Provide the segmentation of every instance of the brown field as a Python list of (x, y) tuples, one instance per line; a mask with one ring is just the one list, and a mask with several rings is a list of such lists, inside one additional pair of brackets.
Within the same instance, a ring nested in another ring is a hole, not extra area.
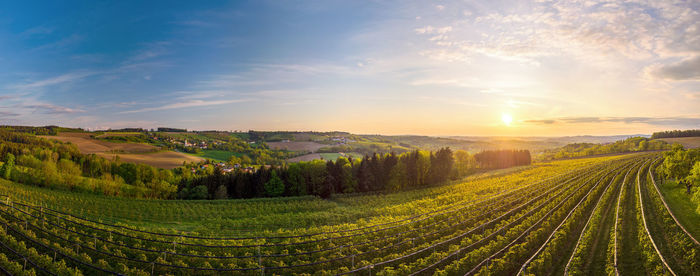
[(292, 158), (286, 160), (291, 163), (292, 163), (304, 161), (310, 161), (318, 159), (321, 159), (321, 155), (318, 153), (310, 153), (312, 154), (308, 154)]
[(153, 152), (159, 150), (159, 148), (153, 145), (134, 143), (117, 143), (99, 140), (91, 138), (89, 133), (61, 133), (56, 136), (39, 136), (48, 139), (53, 139), (65, 142), (70, 142), (76, 145), (81, 152), (87, 154), (104, 152), (117, 151), (128, 153), (140, 153)]
[[(134, 143), (116, 143), (94, 139), (90, 137), (90, 133), (61, 133), (56, 136), (39, 136), (44, 138), (57, 140), (65, 142), (70, 142), (76, 145), (82, 154), (96, 154), (111, 160), (115, 155), (119, 155), (121, 161), (128, 162), (148, 164), (156, 167), (170, 169), (182, 165), (182, 161), (193, 162), (203, 160), (202, 158), (172, 151), (166, 151), (158, 152), (159, 148), (153, 145)], [(116, 151), (120, 153), (113, 153)]]
[(672, 144), (674, 143), (678, 143), (682, 145), (686, 148), (696, 148), (700, 147), (700, 137), (681, 137), (677, 138), (661, 138), (657, 140), (660, 140), (665, 141), (668, 143)]
[(96, 154), (103, 157), (112, 160), (117, 154), (122, 162), (140, 163), (149, 165), (160, 168), (169, 169), (175, 168), (182, 165), (183, 161), (190, 162), (198, 162), (202, 160), (202, 158), (178, 152), (170, 151), (165, 151), (161, 152), (148, 153), (134, 154), (126, 154), (120, 153), (118, 154), (102, 152)]
[(289, 142), (266, 142), (272, 149), (285, 149), (291, 151), (305, 151), (314, 152), (320, 148), (321, 148), (327, 145), (309, 141), (294, 142), (296, 141), (291, 141)]
[(97, 138), (114, 137), (136, 136), (142, 135), (142, 133), (134, 132), (106, 132), (106, 133), (96, 136)]

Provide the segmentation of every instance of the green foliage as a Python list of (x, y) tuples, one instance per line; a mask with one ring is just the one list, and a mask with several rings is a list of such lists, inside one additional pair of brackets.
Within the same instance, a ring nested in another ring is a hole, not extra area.
[(205, 186), (199, 186), (192, 188), (192, 189), (187, 196), (187, 199), (206, 199), (208, 198), (208, 194), (207, 187)]
[(110, 161), (96, 155), (82, 155), (74, 145), (41, 138), (20, 132), (6, 130), (0, 130), (0, 155), (7, 157), (12, 156), (13, 162), (4, 162), (1, 177), (22, 183), (57, 189), (66, 189), (120, 196), (158, 198), (173, 198), (177, 189), (176, 183), (180, 181), (180, 175), (175, 175), (172, 171), (160, 169), (143, 164), (123, 163), (118, 160)]
[(671, 151), (664, 153), (663, 170), (666, 177), (674, 179), (686, 185), (687, 193), (691, 194), (691, 189), (695, 183), (693, 178), (687, 178), (691, 175), (691, 170), (696, 162), (700, 161), (700, 149), (694, 149), (684, 150), (680, 144), (674, 144)]
[(700, 129), (697, 129), (693, 130), (677, 130), (658, 132), (653, 133), (651, 139), (665, 138), (688, 137), (700, 137)]
[(632, 137), (627, 139), (608, 144), (578, 143), (569, 144), (563, 147), (555, 149), (549, 149), (544, 151), (535, 158), (542, 161), (597, 155), (617, 153), (625, 153), (642, 151), (661, 150), (671, 148), (666, 142), (659, 140), (654, 140), (642, 137)]
[(277, 197), (283, 195), (284, 191), (284, 184), (281, 178), (278, 177), (276, 171), (272, 171), (270, 178), (265, 184), (264, 186), (266, 195), (272, 197)]

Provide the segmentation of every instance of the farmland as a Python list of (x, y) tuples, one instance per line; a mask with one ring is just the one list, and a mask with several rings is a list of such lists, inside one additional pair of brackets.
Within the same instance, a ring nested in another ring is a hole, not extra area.
[(682, 145), (686, 148), (696, 148), (700, 147), (700, 137), (678, 137), (676, 138), (660, 138), (659, 140), (665, 141), (666, 142), (670, 144), (674, 143), (678, 143)]
[(487, 272), (498, 274), (575, 274), (614, 273), (617, 268), (622, 275), (661, 274), (691, 275), (698, 271), (698, 245), (671, 216), (655, 187), (658, 178), (654, 169), (661, 159), (659, 154), (630, 154), (539, 163), (526, 168), (473, 176), (447, 185), (383, 195), (345, 195), (326, 201), (313, 197), (215, 201), (146, 200), (110, 197), (48, 190), (3, 181), (0, 194), (9, 195), (3, 201), (0, 216), (3, 225), (0, 243), (5, 244), (3, 267), (61, 274), (79, 270), (85, 274), (121, 273), (130, 274), (296, 274), (314, 271), (321, 274), (482, 274)]
[(232, 156), (235, 156), (239, 157), (243, 155), (242, 154), (228, 151), (214, 150), (203, 150), (199, 153), (193, 154), (189, 154), (191, 155), (209, 159), (213, 159), (213, 160), (225, 162), (229, 160)]
[[(44, 138), (58, 140), (64, 142), (69, 142), (77, 146), (81, 153), (86, 154), (95, 154), (110, 159), (114, 159), (117, 155), (121, 161), (146, 164), (157, 167), (169, 169), (181, 166), (183, 162), (199, 162), (202, 158), (172, 151), (162, 151), (157, 147), (152, 145), (139, 143), (116, 143), (92, 138), (90, 133), (77, 133), (65, 132), (55, 136), (39, 136)], [(134, 136), (130, 133), (126, 133), (125, 136)], [(114, 134), (105, 133), (99, 136)], [(122, 134), (116, 132), (117, 137)]]

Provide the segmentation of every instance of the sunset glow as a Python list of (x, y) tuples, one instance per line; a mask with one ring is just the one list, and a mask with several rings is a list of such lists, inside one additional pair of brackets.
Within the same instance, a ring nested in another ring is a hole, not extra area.
[(507, 114), (503, 114), (501, 118), (502, 122), (507, 126), (510, 126), (513, 119), (511, 115)]
[[(233, 1), (164, 5), (153, 3), (136, 6), (125, 1), (72, 6), (60, 2), (48, 3), (15, 2), (1, 4), (0, 45), (0, 124), (58, 125), (99, 129), (107, 128), (172, 126), (193, 129), (250, 130), (337, 130), (361, 133), (445, 135), (517, 135), (634, 134), (674, 128), (690, 128), (700, 126), (700, 2), (636, 1), (627, 2), (589, 1), (489, 1), (391, 2), (330, 1), (291, 3), (284, 1)], [(492, 118), (500, 117), (502, 107), (517, 115), (517, 128), (495, 126)], [(79, 25), (74, 21), (90, 13)]]

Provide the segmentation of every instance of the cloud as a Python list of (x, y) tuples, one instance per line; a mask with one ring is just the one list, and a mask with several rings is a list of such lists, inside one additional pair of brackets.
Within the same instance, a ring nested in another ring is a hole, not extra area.
[(246, 102), (251, 100), (249, 99), (235, 99), (231, 100), (214, 100), (210, 101), (198, 100), (191, 100), (183, 102), (174, 103), (156, 107), (151, 107), (133, 110), (118, 112), (124, 114), (145, 112), (165, 110), (185, 108), (192, 107), (196, 107), (218, 105), (235, 103)]
[(185, 21), (180, 21), (172, 22), (177, 25), (178, 25), (194, 27), (210, 27), (215, 26), (217, 25), (211, 22), (208, 22), (200, 20), (183, 20)]
[(57, 50), (59, 50), (67, 47), (74, 44), (81, 42), (84, 38), (83, 36), (76, 34), (72, 34), (72, 35), (65, 37), (53, 42), (42, 45), (32, 49), (32, 51)]
[(25, 89), (40, 88), (53, 85), (75, 81), (83, 78), (97, 74), (97, 72), (85, 71), (87, 72), (75, 72), (64, 74), (59, 76), (41, 80), (19, 85), (14, 86), (14, 88), (21, 89)]
[(552, 119), (546, 119), (544, 120), (524, 120), (523, 122), (530, 124), (554, 124), (556, 121)]
[(445, 34), (453, 30), (451, 26), (439, 27), (434, 27), (429, 25), (424, 27), (415, 29), (415, 32), (419, 34)]
[(10, 117), (19, 116), (20, 114), (8, 111), (0, 111), (0, 116), (5, 117)]
[(20, 105), (20, 107), (31, 109), (34, 109), (38, 111), (42, 111), (42, 113), (49, 114), (69, 114), (85, 112), (84, 110), (71, 108), (47, 103), (39, 103), (35, 104)]
[(50, 34), (54, 32), (55, 28), (43, 26), (39, 26), (28, 29), (21, 33), (21, 35), (27, 37), (35, 35), (43, 35)]
[(151, 59), (171, 53), (170, 52), (167, 47), (173, 44), (168, 41), (161, 41), (155, 42), (145, 43), (145, 47), (141, 49), (134, 54), (125, 61), (124, 64), (129, 64), (139, 62), (145, 60)]
[[(514, 9), (496, 4), (481, 7), (473, 12), (474, 19), (457, 16), (442, 15), (432, 20), (433, 24), (447, 24), (451, 26), (449, 39), (432, 40), (434, 46), (469, 56), (478, 54), (499, 58), (531, 61), (542, 57), (561, 55), (578, 58), (587, 62), (606, 63), (613, 57), (620, 57), (630, 60), (648, 60), (660, 57), (677, 57), (700, 53), (700, 15), (697, 11), (700, 6), (697, 1), (670, 3), (666, 1), (633, 1), (622, 3), (610, 3), (606, 1), (541, 1), (522, 8)], [(471, 4), (456, 2), (451, 5), (456, 10), (463, 9), (472, 10)], [(431, 28), (425, 27), (414, 30), (419, 34), (431, 33)]]
[(543, 125), (544, 124), (574, 124), (597, 123), (604, 123), (611, 122), (615, 123), (636, 124), (662, 125), (663, 126), (695, 126), (700, 125), (700, 117), (560, 117), (562, 118), (546, 119), (537, 119), (525, 120), (522, 122), (529, 124)]
[(700, 79), (700, 55), (695, 57), (673, 64), (662, 66), (653, 71), (655, 75), (661, 78), (675, 80), (695, 80)]

